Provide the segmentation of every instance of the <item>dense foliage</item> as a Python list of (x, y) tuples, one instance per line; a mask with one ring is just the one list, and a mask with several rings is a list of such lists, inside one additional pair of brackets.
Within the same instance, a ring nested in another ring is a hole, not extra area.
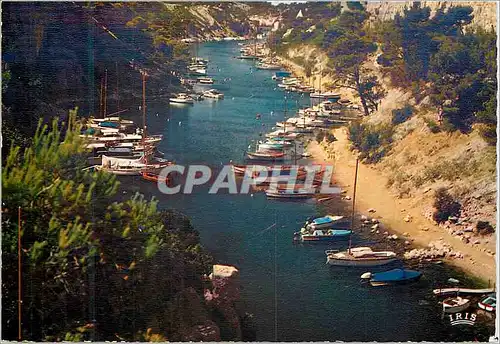
[[(360, 3), (352, 2), (349, 6), (349, 10), (341, 12), (341, 5), (337, 3), (318, 3), (314, 5), (299, 4), (295, 6), (291, 6), (282, 14), (284, 27), (273, 36), (272, 46), (279, 45), (278, 51), (295, 44), (302, 44), (306, 42), (322, 48), (328, 55), (330, 59), (329, 67), (336, 79), (332, 86), (353, 89), (360, 98), (365, 115), (377, 109), (379, 100), (385, 95), (376, 76), (371, 74), (364, 66), (368, 56), (376, 51), (376, 45), (365, 29), (365, 23), (368, 18), (368, 14)], [(311, 73), (310, 61), (303, 64), (306, 69), (306, 76)], [(298, 16), (300, 10), (304, 17)]]
[(435, 108), (443, 113), (442, 129), (448, 131), (459, 130), (465, 133), (470, 131), (474, 123), (481, 123), (480, 130), (487, 143), (495, 144), (496, 140), (496, 34), (479, 28), (465, 30), (464, 26), (472, 22), (472, 7), (460, 6), (439, 9), (431, 19), (429, 8), (415, 2), (412, 6), (406, 9), (402, 15), (397, 15), (393, 21), (379, 23), (376, 29), (377, 38), (381, 43), (382, 54), (378, 57), (378, 61), (391, 76), (394, 86), (412, 87), (418, 102), (428, 94)]
[(30, 145), (24, 150), (13, 146), (2, 170), (3, 201), (2, 232), (2, 337), (14, 340), (17, 336), (17, 257), (18, 209), (21, 209), (23, 328), (23, 338), (35, 341), (50, 340), (139, 340), (147, 328), (153, 328), (155, 332), (167, 338), (178, 338), (175, 328), (182, 328), (178, 321), (168, 316), (175, 310), (168, 306), (179, 294), (190, 288), (201, 294), (202, 288), (202, 275), (209, 271), (211, 259), (200, 247), (198, 234), (186, 218), (171, 211), (158, 211), (156, 201), (146, 201), (139, 194), (124, 202), (113, 202), (118, 184), (113, 175), (82, 170), (81, 158), (83, 151), (79, 135), (81, 125), (75, 121), (76, 112), (69, 115), (69, 122), (59, 125), (55, 119), (50, 126), (40, 125)]
[(326, 30), (323, 43), (323, 47), (330, 58), (330, 62), (333, 68), (336, 80), (334, 86), (353, 89), (359, 97), (365, 114), (368, 115), (373, 111), (377, 110), (379, 100), (385, 95), (385, 91), (382, 89), (376, 76), (370, 73), (368, 69), (364, 67), (364, 63), (367, 59), (369, 55), (375, 52), (377, 48), (373, 40), (363, 28), (364, 24), (368, 17), (367, 13), (362, 10), (354, 10), (350, 11), (344, 11), (339, 17), (332, 21), (330, 26)]

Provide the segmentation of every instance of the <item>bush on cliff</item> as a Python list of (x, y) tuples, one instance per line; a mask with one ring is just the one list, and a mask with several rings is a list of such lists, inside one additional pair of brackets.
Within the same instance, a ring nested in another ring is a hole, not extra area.
[(440, 223), (448, 220), (449, 217), (454, 216), (458, 216), (460, 212), (461, 206), (458, 202), (455, 201), (445, 188), (440, 188), (436, 190), (434, 198), (434, 206), (435, 210), (433, 214), (433, 218), (436, 222)]
[(382, 124), (380, 125), (367, 125), (356, 122), (352, 122), (349, 127), (349, 138), (352, 144), (352, 148), (357, 149), (360, 153), (360, 159), (365, 160), (369, 163), (376, 163), (382, 159), (390, 151), (392, 142), (393, 128), (391, 125)]

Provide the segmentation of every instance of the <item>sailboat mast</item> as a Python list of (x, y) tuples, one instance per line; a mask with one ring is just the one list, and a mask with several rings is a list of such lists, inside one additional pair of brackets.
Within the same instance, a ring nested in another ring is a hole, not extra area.
[(22, 268), (21, 251), (22, 253), (21, 246), (21, 206), (18, 209), (18, 340), (21, 341), (22, 339), (22, 286), (21, 288), (22, 280)]
[(101, 79), (100, 96), (100, 104), (99, 113), (100, 117), (104, 117), (103, 112), (103, 99), (104, 85), (104, 81), (105, 80)]
[(142, 98), (143, 121), (143, 140), (145, 139), (147, 135), (146, 128), (146, 99), (145, 101), (146, 93), (146, 72), (142, 72)]
[(283, 122), (284, 126), (284, 135), (286, 135), (286, 121), (287, 105), (287, 98), (285, 94), (284, 103), (284, 118)]
[(104, 117), (106, 117), (107, 111), (107, 68), (105, 71), (104, 92), (104, 107), (103, 109), (104, 113)]
[(120, 110), (119, 90), (119, 77), (118, 66), (118, 62), (116, 62), (116, 90), (117, 108), (118, 113)]
[(359, 160), (360, 159), (356, 158), (355, 181), (354, 182), (353, 201), (352, 206), (351, 225), (351, 233), (349, 237), (349, 251), (348, 249), (349, 254), (351, 253), (352, 239), (352, 231), (354, 230), (354, 226), (355, 206), (356, 192), (357, 182), (357, 178), (358, 170)]

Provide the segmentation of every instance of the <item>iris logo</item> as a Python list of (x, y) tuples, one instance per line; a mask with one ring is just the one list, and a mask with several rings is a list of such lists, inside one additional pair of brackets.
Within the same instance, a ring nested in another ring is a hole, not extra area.
[(460, 325), (464, 325), (473, 326), (475, 323), (477, 316), (475, 313), (456, 313), (454, 314), (450, 314), (448, 315), (450, 322), (452, 326)]

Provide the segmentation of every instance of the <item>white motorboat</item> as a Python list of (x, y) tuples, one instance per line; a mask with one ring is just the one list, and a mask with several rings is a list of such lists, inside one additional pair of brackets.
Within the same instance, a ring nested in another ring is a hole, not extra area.
[(345, 216), (327, 215), (326, 216), (317, 218), (310, 220), (306, 221), (305, 226), (303, 226), (307, 229), (314, 230), (326, 228), (331, 228), (336, 224), (345, 223), (346, 221)]
[(106, 143), (110, 144), (119, 143), (139, 143), (144, 142), (145, 144), (154, 145), (159, 143), (162, 139), (163, 135), (154, 135), (143, 138), (143, 136), (138, 134), (128, 134), (118, 133), (118, 134), (98, 136), (84, 135), (80, 135), (80, 137), (85, 138), (89, 144), (96, 143)]
[(185, 104), (194, 104), (194, 100), (191, 97), (184, 93), (180, 93), (175, 96), (171, 98), (169, 98), (170, 103)]
[(369, 247), (358, 247), (356, 248), (351, 248), (346, 251), (341, 252), (329, 250), (325, 251), (327, 258), (327, 264), (338, 266), (350, 266), (369, 267), (385, 265), (393, 262), (397, 260), (397, 257), (395, 253), (391, 251), (374, 251)]
[(224, 97), (224, 95), (220, 92), (215, 89), (211, 89), (204, 92), (203, 91), (203, 96), (208, 98), (219, 99), (223, 99)]
[(197, 67), (193, 66), (188, 68), (190, 72), (201, 75), (206, 75), (207, 73), (206, 69), (204, 68)]
[(207, 77), (201, 77), (197, 79), (200, 84), (213, 84), (214, 82), (215, 81), (211, 78)]
[(256, 65), (257, 70), (258, 69), (267, 70), (280, 70), (282, 67), (280, 65), (274, 64), (260, 63)]
[(136, 159), (116, 158), (103, 155), (101, 161), (101, 165), (94, 166), (97, 170), (101, 170), (106, 172), (118, 175), (140, 175), (146, 171), (150, 172), (159, 171), (163, 168), (171, 164), (170, 162), (152, 163), (148, 163), (146, 156)]
[(310, 98), (331, 99), (339, 98), (342, 96), (338, 93), (330, 92), (325, 92), (323, 93), (312, 93), (310, 94)]

